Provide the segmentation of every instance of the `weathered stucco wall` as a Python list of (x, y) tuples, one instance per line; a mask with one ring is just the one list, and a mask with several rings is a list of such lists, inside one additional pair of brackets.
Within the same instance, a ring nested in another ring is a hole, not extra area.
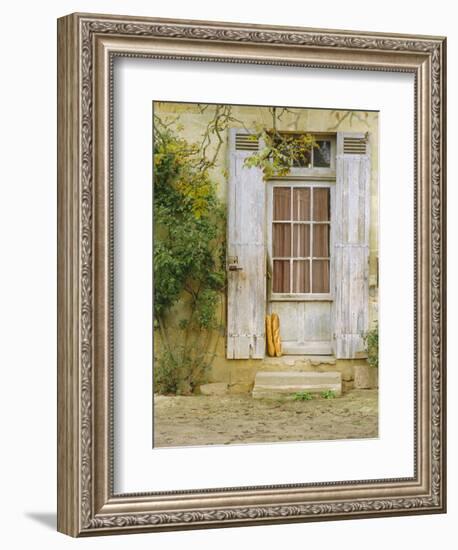
[[(325, 109), (295, 109), (283, 110), (278, 107), (276, 124), (279, 131), (327, 132), (331, 133), (341, 131), (368, 133), (371, 153), (371, 201), (370, 224), (369, 309), (369, 318), (371, 327), (377, 318), (378, 302), (377, 274), (378, 262), (378, 112), (352, 111)], [(202, 110), (203, 105), (180, 103), (154, 102), (154, 113), (164, 120), (173, 121), (181, 136), (191, 143), (199, 143), (214, 115), (214, 105)], [(211, 381), (226, 382), (231, 386), (234, 392), (248, 390), (262, 361), (256, 360), (226, 360), (225, 355), (225, 337), (219, 334), (216, 349), (216, 354), (210, 376)], [(258, 126), (272, 127), (272, 111), (266, 107), (242, 106), (233, 106), (231, 112), (232, 119), (230, 126), (257, 130)], [(223, 139), (212, 176), (217, 185), (218, 195), (222, 201), (226, 203), (227, 187), (227, 139)], [(351, 383), (351, 376), (348, 371), (355, 361), (337, 361), (333, 368), (346, 372), (347, 379)], [(207, 155), (213, 155), (217, 146), (217, 139), (214, 135), (207, 150)]]

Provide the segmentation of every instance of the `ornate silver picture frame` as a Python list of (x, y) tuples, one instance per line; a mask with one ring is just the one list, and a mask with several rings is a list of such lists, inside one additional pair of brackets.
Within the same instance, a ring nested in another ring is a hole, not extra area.
[[(85, 14), (74, 14), (58, 19), (58, 525), (58, 530), (72, 536), (85, 536), (141, 532), (436, 513), (446, 512), (445, 381), (445, 109), (446, 41), (444, 37), (417, 36), (228, 23)], [(414, 132), (414, 327), (414, 476), (406, 478), (322, 482), (184, 490), (119, 494), (114, 492), (113, 357), (113, 233), (116, 222), (113, 211), (113, 61), (118, 57), (285, 66), (411, 73), (415, 79)]]

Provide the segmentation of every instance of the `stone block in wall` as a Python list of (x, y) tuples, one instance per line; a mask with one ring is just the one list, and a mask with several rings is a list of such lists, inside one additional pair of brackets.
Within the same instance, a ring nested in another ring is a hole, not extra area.
[(342, 380), (342, 391), (344, 394), (354, 389), (354, 382), (353, 380), (349, 381), (346, 381)]
[(372, 389), (378, 387), (378, 369), (365, 364), (359, 365), (354, 365), (354, 385), (355, 389)]
[(343, 365), (338, 367), (338, 369), (341, 373), (342, 377), (342, 381), (349, 382), (354, 380), (354, 366), (352, 365)]

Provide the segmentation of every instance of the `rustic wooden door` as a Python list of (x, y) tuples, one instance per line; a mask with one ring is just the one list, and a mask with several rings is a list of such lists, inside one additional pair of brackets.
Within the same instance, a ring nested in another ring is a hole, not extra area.
[(283, 353), (293, 355), (328, 355), (332, 353), (332, 314), (333, 258), (331, 252), (333, 244), (333, 217), (334, 187), (333, 183), (307, 179), (302, 181), (296, 179), (291, 181), (269, 181), (267, 201), (268, 275), (268, 311), (277, 313), (280, 319)]
[(259, 168), (247, 168), (244, 161), (260, 146), (246, 130), (230, 130), (229, 152), (227, 256), (228, 264), (227, 318), (227, 357), (233, 359), (262, 359), (265, 354), (265, 314), (274, 312), (279, 314), (283, 353), (294, 355), (334, 355), (338, 358), (355, 358), (364, 354), (364, 335), (368, 326), (368, 277), (370, 197), (370, 151), (365, 134), (337, 132), (337, 136), (321, 135), (317, 147), (302, 166), (293, 166), (288, 177), (266, 183)]

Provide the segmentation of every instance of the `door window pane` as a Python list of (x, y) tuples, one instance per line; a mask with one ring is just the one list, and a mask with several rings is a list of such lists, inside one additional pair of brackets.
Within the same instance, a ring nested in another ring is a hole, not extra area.
[(293, 224), (293, 257), (310, 257), (310, 224)]
[(311, 201), (310, 197), (311, 193), (311, 188), (293, 188), (293, 219), (299, 221), (310, 221), (310, 211)]
[(291, 187), (274, 187), (273, 192), (273, 220), (291, 220)]
[(274, 260), (273, 265), (273, 292), (278, 293), (290, 293), (290, 260)]
[(312, 260), (312, 293), (329, 293), (329, 260)]
[(330, 221), (330, 205), (329, 188), (313, 188), (313, 221)]
[(294, 260), (293, 263), (293, 293), (310, 293), (310, 265), (309, 260)]
[(272, 228), (273, 232), (272, 239), (273, 237), (273, 257), (291, 257), (291, 224), (287, 223), (274, 223)]
[(329, 224), (313, 224), (313, 257), (329, 257)]

